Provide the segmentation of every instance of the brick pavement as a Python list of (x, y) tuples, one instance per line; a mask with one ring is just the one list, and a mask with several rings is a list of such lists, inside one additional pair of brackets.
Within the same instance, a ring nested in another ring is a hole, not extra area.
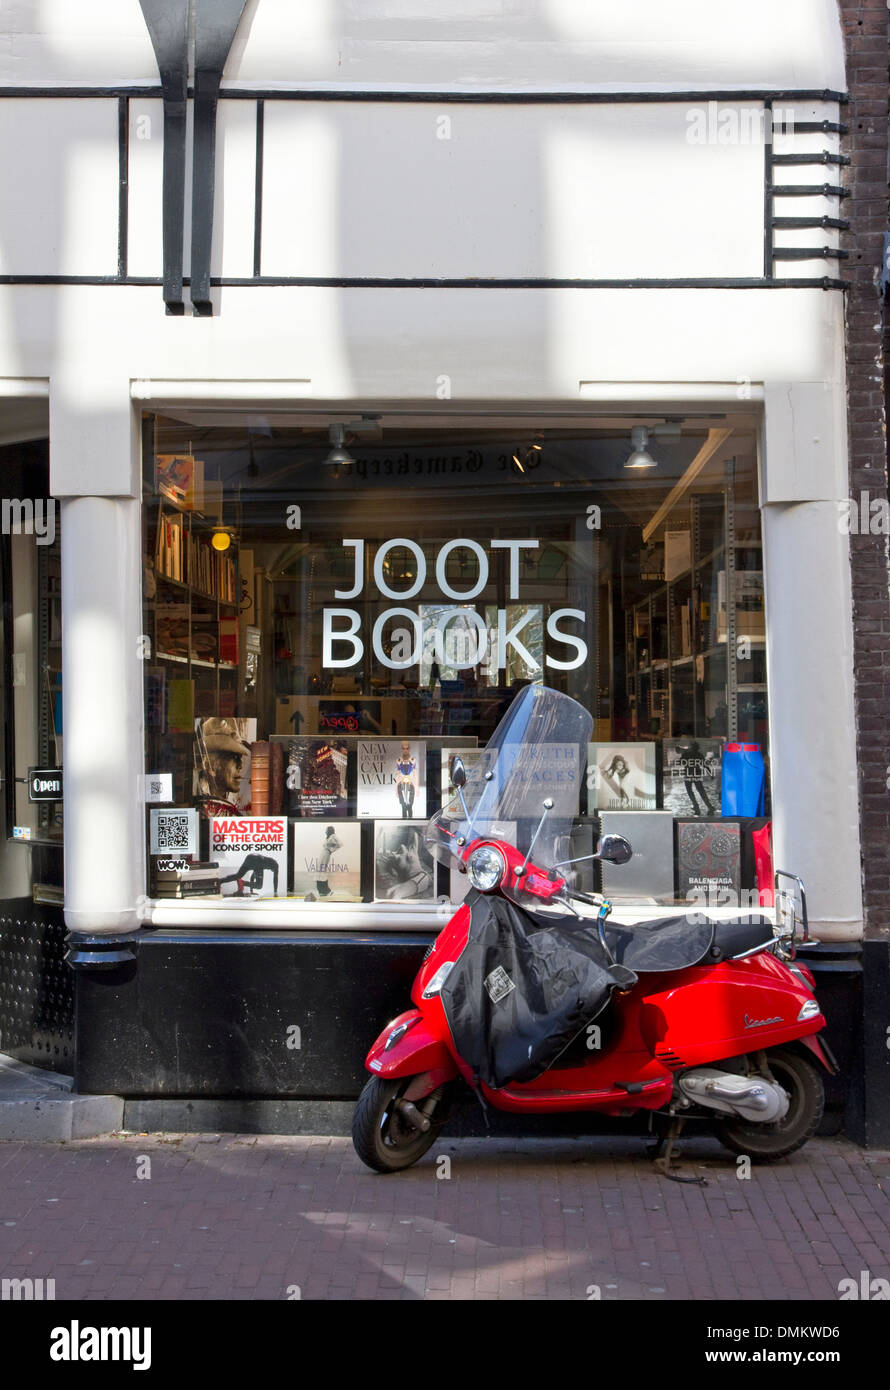
[(597, 1294), (604, 1300), (836, 1300), (838, 1280), (868, 1270), (872, 1277), (890, 1278), (890, 1153), (864, 1152), (839, 1139), (818, 1139), (790, 1159), (739, 1180), (734, 1160), (708, 1138), (685, 1142), (682, 1171), (707, 1176), (708, 1187), (674, 1184), (654, 1170), (640, 1138), (440, 1140), (414, 1170), (380, 1177), (362, 1168), (347, 1138), (128, 1134), (66, 1143), (0, 1142), (0, 1278), (54, 1278), (56, 1299), (288, 1299), (354, 1299), (586, 1299)]

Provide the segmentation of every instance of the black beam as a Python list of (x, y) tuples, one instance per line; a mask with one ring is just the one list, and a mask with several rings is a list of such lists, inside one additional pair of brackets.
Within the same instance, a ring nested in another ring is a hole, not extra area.
[[(669, 278), (657, 279), (525, 279), (344, 277), (221, 277), (211, 276), (211, 287), (253, 288), (464, 289), (474, 290), (499, 289), (779, 289), (794, 288), (847, 289), (847, 281), (823, 277), (778, 278), (748, 277)], [(143, 287), (162, 286), (160, 277), (73, 275), (0, 274), (0, 285), (74, 285)]]
[(833, 153), (828, 151), (821, 152), (773, 155), (772, 160), (773, 165), (816, 165), (823, 164), (850, 165), (850, 157), (845, 155)]
[(192, 196), (191, 274), (190, 295), (195, 312), (200, 315), (212, 315), (210, 295), (210, 268), (213, 222), (217, 107), (223, 70), (247, 0), (195, 0), (195, 79)]
[(162, 87), (164, 127), (163, 170), (163, 296), (168, 314), (184, 314), (183, 293), (183, 239), (185, 184), (186, 117), (188, 82), (188, 36), (189, 0), (139, 0), (158, 64)]
[(261, 274), (262, 215), (264, 141), (264, 102), (261, 98), (257, 103), (256, 112), (255, 177), (254, 204), (254, 241), (253, 274), (258, 278)]
[(119, 176), (118, 239), (118, 278), (126, 279), (128, 267), (128, 162), (129, 140), (129, 97), (118, 97), (118, 142)]
[(850, 223), (848, 219), (834, 218), (826, 215), (821, 217), (774, 217), (771, 224), (775, 228), (797, 228), (801, 229), (810, 228), (834, 228), (842, 230), (849, 230)]
[(849, 191), (840, 185), (831, 185), (826, 183), (821, 185), (775, 185), (772, 189), (773, 196), (825, 196), (841, 198), (849, 197)]
[(805, 260), (825, 258), (834, 259), (849, 259), (849, 252), (824, 246), (819, 248), (775, 248), (773, 254), (775, 259), (790, 260)]
[[(842, 104), (849, 103), (849, 94), (833, 91), (797, 90), (772, 90), (648, 91), (587, 92), (543, 91), (361, 91), (334, 88), (324, 89), (240, 88), (222, 90), (220, 99), (249, 100), (345, 101), (378, 103), (581, 104), (596, 104), (689, 103), (707, 101), (737, 102), (795, 100), (816, 100)], [(143, 97), (162, 97), (163, 89), (156, 86), (107, 85), (103, 86), (5, 86), (0, 89), (0, 98), (82, 98), (91, 99), (124, 95)], [(847, 127), (825, 122), (795, 123), (793, 130), (838, 130), (846, 134)], [(140, 4), (161, 4), (163, 0), (140, 0)]]

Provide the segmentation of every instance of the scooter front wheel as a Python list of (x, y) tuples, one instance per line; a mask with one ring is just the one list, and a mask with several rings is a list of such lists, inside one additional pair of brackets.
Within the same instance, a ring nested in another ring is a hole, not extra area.
[[(417, 1128), (399, 1111), (398, 1104), (413, 1078), (406, 1076), (393, 1081), (371, 1076), (364, 1087), (357, 1102), (352, 1125), (353, 1144), (359, 1157), (367, 1166), (380, 1173), (389, 1173), (408, 1168), (427, 1152), (438, 1135), (445, 1117), (446, 1102), (444, 1093), (436, 1099), (429, 1115), (430, 1127), (426, 1132)], [(422, 1110), (424, 1103), (420, 1102), (417, 1108)]]
[(824, 1105), (824, 1089), (821, 1077), (815, 1066), (797, 1052), (787, 1048), (779, 1048), (766, 1053), (768, 1065), (775, 1080), (789, 1095), (789, 1109), (782, 1120), (772, 1124), (761, 1124), (741, 1119), (722, 1120), (714, 1124), (714, 1131), (719, 1140), (734, 1153), (748, 1156), (755, 1162), (770, 1162), (784, 1157), (802, 1147), (816, 1131), (822, 1117)]

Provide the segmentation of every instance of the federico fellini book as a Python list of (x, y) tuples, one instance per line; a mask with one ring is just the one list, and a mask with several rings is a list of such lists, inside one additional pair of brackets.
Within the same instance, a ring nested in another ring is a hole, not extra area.
[(679, 817), (700, 816), (720, 816), (721, 800), (721, 764), (723, 740), (716, 738), (697, 738), (692, 735), (663, 740), (663, 807)]
[(362, 902), (361, 879), (361, 824), (356, 821), (332, 821), (328, 823), (322, 821), (298, 822), (293, 825), (293, 892), (296, 897), (308, 902)]
[(588, 750), (588, 810), (628, 810), (643, 811), (656, 809), (657, 802), (655, 742), (631, 743), (590, 743)]
[(288, 895), (287, 866), (288, 857), (286, 817), (253, 818), (234, 815), (230, 817), (213, 816), (210, 827), (210, 858), (219, 865), (219, 888), (222, 895), (253, 898)]
[(426, 819), (426, 749), (425, 742), (411, 739), (375, 741), (359, 740), (357, 754), (357, 813), (360, 818), (401, 819)]

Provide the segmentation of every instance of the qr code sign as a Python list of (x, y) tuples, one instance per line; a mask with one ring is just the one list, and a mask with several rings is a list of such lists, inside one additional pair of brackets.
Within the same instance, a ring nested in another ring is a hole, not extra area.
[(176, 850), (187, 851), (190, 840), (190, 827), (189, 818), (186, 814), (176, 813), (166, 813), (158, 816), (157, 829), (157, 841), (159, 850), (164, 851)]
[(173, 810), (153, 810), (151, 814), (151, 853), (164, 855), (175, 854), (193, 855), (197, 853), (197, 836), (196, 813), (192, 808)]

